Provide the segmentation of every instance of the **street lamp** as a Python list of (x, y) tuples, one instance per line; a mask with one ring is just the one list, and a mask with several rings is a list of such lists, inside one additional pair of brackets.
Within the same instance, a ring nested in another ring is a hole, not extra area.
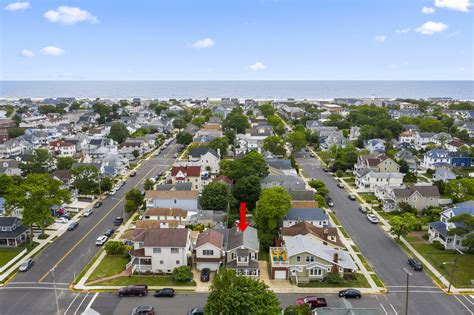
[(54, 289), (55, 298), (57, 314), (59, 315), (60, 313), (58, 300), (56, 284), (55, 276), (54, 272), (55, 270), (54, 266), (51, 270), (52, 274)]
[(409, 277), (413, 275), (405, 268), (403, 268), (403, 270), (406, 274), (406, 300), (405, 311), (405, 315), (408, 315), (408, 310), (409, 292)]
[(457, 257), (455, 257), (453, 262), (443, 262), (442, 264), (444, 265), (449, 264), (453, 264), (453, 267), (450, 278), (447, 293), (450, 293), (451, 288), (455, 272), (457, 263)]

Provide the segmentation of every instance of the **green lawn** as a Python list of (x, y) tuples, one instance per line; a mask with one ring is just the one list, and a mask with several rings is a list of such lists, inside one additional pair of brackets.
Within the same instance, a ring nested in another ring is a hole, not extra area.
[(87, 281), (89, 282), (101, 278), (111, 276), (118, 274), (124, 270), (125, 270), (126, 264), (128, 263), (129, 259), (122, 256), (106, 256), (100, 263), (90, 276)]
[(194, 281), (190, 282), (175, 282), (171, 276), (132, 276), (130, 277), (122, 277), (116, 278), (111, 280), (98, 283), (98, 285), (105, 286), (124, 286), (136, 284), (144, 284), (150, 286), (195, 286), (196, 284)]
[(368, 271), (373, 271), (373, 270), (366, 260), (364, 256), (363, 255), (359, 253), (358, 255), (357, 253), (357, 255), (367, 270)]
[(346, 230), (342, 227), (339, 228), (341, 232), (344, 236), (345, 238), (350, 239), (350, 237)]
[[(3, 266), (16, 256), (23, 250), (27, 247), (26, 243), (25, 243), (20, 246), (15, 248), (0, 248), (0, 267)], [(33, 249), (39, 243), (34, 243), (32, 247), (29, 247), (29, 250)]]
[(333, 212), (330, 212), (329, 214), (331, 218), (334, 222), (335, 224), (339, 226), (340, 225), (341, 225), (339, 221)]
[(382, 281), (376, 276), (378, 275), (372, 274), (371, 275), (371, 276), (374, 281), (378, 287), (384, 287), (384, 285)]
[(473, 288), (474, 286), (471, 282), (474, 278), (474, 254), (466, 254), (462, 255), (451, 251), (444, 251), (435, 249), (431, 244), (416, 243), (411, 245), (440, 272), (449, 280), (451, 277), (454, 259), (457, 258), (457, 264), (453, 280), (453, 285), (456, 287), (460, 287)]
[(366, 193), (360, 193), (362, 194), (358, 194), (365, 200), (366, 203), (371, 204), (372, 204), (373, 201), (378, 201), (377, 197), (375, 195)]
[(362, 274), (357, 273), (354, 275), (355, 279), (349, 280), (345, 280), (341, 283), (337, 284), (333, 284), (325, 282), (311, 282), (307, 284), (301, 284), (303, 283), (298, 284), (298, 287), (319, 287), (323, 288), (330, 287), (341, 287), (365, 288), (369, 288), (370, 286), (367, 280)]

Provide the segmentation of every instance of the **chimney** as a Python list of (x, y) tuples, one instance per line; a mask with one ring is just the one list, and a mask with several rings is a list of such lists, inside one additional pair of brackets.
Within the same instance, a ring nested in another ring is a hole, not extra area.
[(339, 274), (339, 269), (337, 268), (339, 268), (337, 264), (338, 262), (338, 253), (336, 250), (333, 255), (333, 265), (331, 271), (332, 273)]
[(328, 229), (324, 229), (323, 234), (323, 239), (327, 241), (328, 239)]

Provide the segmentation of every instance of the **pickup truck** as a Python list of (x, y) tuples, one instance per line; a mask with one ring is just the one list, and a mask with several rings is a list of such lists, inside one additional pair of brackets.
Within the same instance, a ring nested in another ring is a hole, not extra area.
[(147, 285), (129, 285), (129, 286), (119, 289), (118, 294), (119, 297), (126, 296), (146, 296), (148, 293), (148, 289)]
[(325, 299), (326, 298), (319, 298), (315, 296), (305, 296), (307, 297), (297, 299), (297, 304), (299, 305), (308, 304), (312, 310), (314, 308), (327, 307), (327, 303)]

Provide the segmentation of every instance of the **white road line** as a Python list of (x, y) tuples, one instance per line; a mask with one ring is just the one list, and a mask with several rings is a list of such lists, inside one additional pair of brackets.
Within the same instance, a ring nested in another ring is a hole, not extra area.
[(86, 308), (87, 309), (91, 308), (92, 305), (95, 300), (99, 294), (97, 291), (89, 303)]
[(473, 301), (470, 300), (466, 297), (468, 296), (463, 295), (466, 300), (472, 305), (474, 305), (474, 301), (473, 303), (474, 299), (474, 295), (469, 295), (470, 297)]
[(90, 292), (88, 292), (85, 296), (84, 298), (79, 305), (74, 313), (74, 315), (76, 315), (84, 301), (86, 300)]
[[(435, 286), (411, 286), (410, 284), (410, 288), (438, 288)], [(387, 286), (387, 288), (406, 288), (405, 284), (404, 286)]]
[(391, 304), (389, 304), (395, 313), (395, 315), (399, 315), (398, 314), (393, 305)]
[(461, 300), (455, 295), (453, 296), (466, 308), (471, 315), (474, 315), (474, 314)]
[(384, 307), (381, 303), (379, 303), (386, 315), (388, 315), (388, 313)]
[(66, 314), (73, 304), (77, 298), (80, 294), (81, 293), (77, 293), (73, 300), (72, 300), (70, 304), (66, 310), (63, 315), (67, 315)]
[[(423, 291), (409, 290), (409, 293), (431, 293), (444, 294), (444, 292), (442, 291)], [(386, 293), (406, 293), (406, 290), (402, 290), (404, 291), (389, 291)]]
[[(8, 283), (8, 285), (25, 284), (49, 284), (54, 285), (54, 283), (52, 282), (12, 282)], [(56, 283), (56, 285), (64, 285), (69, 286), (69, 283)]]
[[(54, 287), (9, 287), (8, 286), (0, 288), (0, 290), (6, 290), (11, 289), (9, 290), (27, 289), (41, 289), (50, 290), (54, 290)], [(70, 289), (68, 288), (57, 288), (57, 290), (64, 291), (70, 291)]]

